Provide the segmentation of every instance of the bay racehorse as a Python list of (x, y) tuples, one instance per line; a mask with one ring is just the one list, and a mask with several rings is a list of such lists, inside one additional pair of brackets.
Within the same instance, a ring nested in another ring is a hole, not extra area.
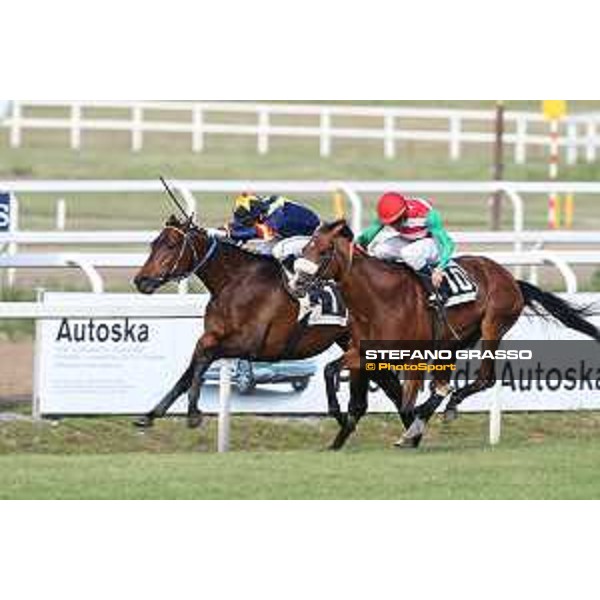
[[(231, 242), (196, 225), (191, 217), (180, 220), (172, 216), (153, 244), (149, 257), (134, 279), (135, 286), (141, 294), (152, 294), (167, 283), (180, 281), (194, 275), (200, 279), (211, 295), (204, 319), (205, 330), (197, 344), (188, 368), (171, 390), (152, 411), (136, 422), (139, 427), (151, 427), (155, 419), (163, 417), (180, 396), (188, 392), (188, 425), (195, 428), (202, 423), (202, 413), (198, 405), (205, 374), (214, 361), (226, 358), (273, 362), (285, 359), (298, 360), (317, 356), (336, 343), (344, 350), (348, 350), (349, 332), (347, 327), (329, 325), (308, 327), (299, 323), (299, 303), (288, 291), (282, 266), (276, 259), (247, 252)], [(330, 412), (342, 425), (343, 419), (336, 395), (340, 360), (325, 368), (326, 386)], [(378, 375), (369, 378), (382, 388), (401, 412), (402, 389), (396, 377)], [(405, 419), (403, 424), (407, 427), (413, 422)]]
[[(488, 258), (464, 257), (457, 261), (480, 287), (475, 302), (448, 309), (445, 321), (436, 326), (425, 289), (411, 269), (404, 265), (387, 263), (369, 256), (354, 244), (354, 235), (344, 220), (320, 227), (306, 248), (296, 268), (306, 267), (305, 279), (314, 281), (332, 279), (338, 282), (351, 316), (351, 345), (344, 358), (344, 364), (351, 372), (351, 380), (356, 382), (349, 406), (347, 419), (343, 420), (334, 447), (341, 448), (367, 410), (367, 395), (360, 372), (360, 342), (384, 340), (430, 341), (435, 337), (449, 350), (467, 349), (483, 339), (486, 349), (494, 353), (499, 347), (502, 339), (514, 325), (526, 306), (555, 318), (565, 326), (600, 341), (600, 331), (583, 317), (591, 314), (588, 308), (579, 308), (526, 282), (516, 280), (508, 270)], [(398, 445), (405, 447), (417, 447), (422, 439), (426, 424), (443, 402), (448, 399), (445, 417), (448, 421), (456, 419), (458, 406), (468, 397), (493, 386), (496, 380), (494, 360), (486, 358), (482, 363), (477, 380), (456, 392), (451, 391), (448, 376), (444, 373), (435, 375), (430, 399), (416, 410), (414, 406), (423, 380), (412, 379), (407, 382), (403, 402), (404, 411), (414, 411), (415, 418), (410, 429)]]

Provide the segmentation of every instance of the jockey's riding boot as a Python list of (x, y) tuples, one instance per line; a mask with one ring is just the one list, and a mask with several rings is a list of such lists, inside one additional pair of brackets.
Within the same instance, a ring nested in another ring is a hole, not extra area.
[(432, 272), (430, 267), (426, 267), (416, 272), (428, 295), (428, 302), (430, 307), (439, 312), (443, 310), (445, 302), (440, 296), (433, 284), (431, 277)]
[(284, 268), (288, 273), (291, 277), (295, 274), (294, 265), (297, 258), (293, 255), (292, 255), (285, 257), (281, 262), (281, 263)]

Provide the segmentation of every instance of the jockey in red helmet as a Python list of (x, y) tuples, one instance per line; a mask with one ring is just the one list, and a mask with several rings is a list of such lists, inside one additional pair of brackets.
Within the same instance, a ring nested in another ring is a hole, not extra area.
[(395, 192), (391, 192), (382, 196), (378, 203), (378, 219), (356, 241), (372, 255), (383, 260), (401, 261), (411, 267), (420, 277), (428, 290), (432, 295), (432, 300), (437, 300), (437, 292), (444, 280), (444, 270), (448, 265), (455, 250), (455, 244), (446, 231), (440, 213), (434, 209), (429, 201), (419, 198), (411, 198)]

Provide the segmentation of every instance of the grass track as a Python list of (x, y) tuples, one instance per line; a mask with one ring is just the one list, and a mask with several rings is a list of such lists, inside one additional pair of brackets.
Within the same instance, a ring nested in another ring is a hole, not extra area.
[(600, 413), (572, 413), (568, 414), (508, 414), (504, 420), (504, 436), (501, 446), (492, 450), (486, 443), (487, 422), (484, 416), (467, 415), (449, 429), (434, 421), (423, 449), (417, 453), (404, 453), (390, 448), (400, 431), (396, 418), (379, 416), (367, 418), (345, 452), (334, 454), (322, 451), (336, 430), (328, 419), (266, 419), (243, 417), (234, 418), (232, 436), (235, 451), (225, 457), (214, 454), (216, 427), (212, 418), (201, 431), (189, 432), (181, 420), (166, 420), (144, 436), (134, 431), (128, 419), (68, 419), (57, 425), (24, 421), (0, 423), (0, 499), (268, 499), (405, 499), (539, 499), (600, 499)]
[(570, 441), (535, 447), (424, 451), (418, 454), (407, 454), (391, 451), (355, 451), (339, 454), (308, 452), (214, 455), (129, 455), (65, 457), (24, 455), (0, 458), (0, 497), (15, 499), (33, 498), (48, 499), (369, 499), (579, 499), (600, 497), (600, 479), (597, 468), (600, 457), (600, 443)]

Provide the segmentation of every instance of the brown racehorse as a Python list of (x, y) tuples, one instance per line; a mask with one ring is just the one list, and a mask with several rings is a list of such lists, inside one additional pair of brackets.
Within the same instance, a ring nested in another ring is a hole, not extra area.
[[(205, 312), (205, 332), (198, 342), (187, 370), (173, 388), (151, 412), (135, 423), (141, 427), (150, 427), (155, 419), (163, 417), (180, 396), (189, 391), (188, 423), (191, 428), (201, 425), (202, 415), (198, 403), (205, 373), (214, 361), (224, 358), (239, 358), (258, 361), (298, 360), (317, 356), (336, 343), (346, 351), (349, 340), (349, 328), (334, 326), (306, 327), (298, 323), (299, 304), (287, 290), (281, 265), (275, 259), (250, 253), (194, 224), (192, 217), (181, 221), (172, 216), (157, 239), (153, 242), (150, 256), (133, 281), (140, 293), (152, 294), (168, 282), (180, 281), (193, 275), (198, 276), (212, 296)], [(337, 402), (336, 391), (340, 360), (326, 367), (325, 374), (330, 413), (342, 424), (343, 416)], [(400, 411), (402, 395), (401, 387), (396, 377), (370, 377), (381, 386)], [(405, 426), (409, 426), (412, 421), (405, 420)]]
[[(357, 392), (352, 394), (347, 416), (333, 447), (341, 448), (367, 410), (367, 397), (360, 373), (360, 340), (391, 340), (431, 341), (434, 335), (432, 313), (425, 290), (411, 269), (402, 265), (386, 263), (369, 256), (355, 247), (353, 234), (344, 220), (320, 228), (304, 250), (303, 258), (313, 264), (308, 271), (314, 279), (332, 279), (338, 282), (351, 314), (351, 347), (344, 357), (345, 367), (350, 368)], [(447, 322), (441, 326), (439, 340), (449, 349), (462, 349), (472, 346), (480, 340), (485, 341), (485, 349), (494, 352), (527, 306), (539, 312), (540, 308), (566, 326), (600, 341), (600, 331), (583, 317), (590, 314), (589, 309), (575, 307), (555, 295), (545, 292), (530, 284), (517, 280), (505, 268), (486, 258), (466, 257), (457, 260), (479, 285), (477, 301), (450, 309), (447, 314)], [(456, 419), (458, 406), (468, 397), (493, 386), (496, 380), (494, 360), (486, 358), (482, 363), (477, 380), (453, 394), (446, 375), (436, 375), (430, 399), (415, 412), (417, 418), (399, 445), (406, 447), (417, 447), (422, 439), (426, 424), (445, 399), (450, 398), (445, 415), (448, 420)], [(405, 411), (413, 410), (422, 381), (409, 380), (403, 403)]]

